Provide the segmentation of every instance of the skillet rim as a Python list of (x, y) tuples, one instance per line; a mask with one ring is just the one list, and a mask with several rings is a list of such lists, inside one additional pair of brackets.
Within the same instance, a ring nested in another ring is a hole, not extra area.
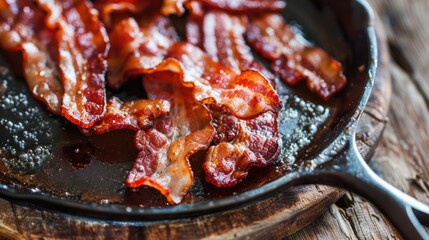
[[(119, 221), (138, 220), (142, 221), (149, 220), (160, 220), (175, 219), (203, 215), (216, 212), (229, 210), (255, 202), (269, 197), (285, 188), (289, 183), (291, 179), (290, 173), (279, 178), (260, 187), (235, 195), (223, 198), (173, 206), (167, 206), (160, 208), (154, 208), (134, 207), (112, 204), (89, 203), (77, 200), (66, 199), (48, 194), (29, 192), (24, 192), (11, 188), (4, 184), (0, 183), (0, 196), (9, 199), (27, 204), (33, 205), (37, 208), (41, 207), (67, 214), (84, 218), (92, 218)], [(359, 102), (357, 105), (356, 110), (361, 114), (369, 99), (374, 84), (374, 80), (377, 67), (377, 58), (378, 56), (376, 35), (374, 27), (374, 14), (372, 9), (366, 0), (354, 0), (359, 6), (363, 12), (367, 14), (368, 22), (366, 28), (366, 36), (368, 39), (369, 54), (367, 76)], [(354, 125), (359, 119), (360, 115), (350, 120), (346, 127)]]

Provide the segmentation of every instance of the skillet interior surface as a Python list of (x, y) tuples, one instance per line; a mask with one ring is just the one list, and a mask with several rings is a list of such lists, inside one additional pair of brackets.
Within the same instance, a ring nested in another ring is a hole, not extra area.
[[(13, 74), (9, 66), (2, 57), (0, 63), (0, 192), (2, 196), (34, 203), (40, 206), (71, 213), (114, 219), (132, 217), (143, 219), (174, 217), (181, 217), (209, 212), (250, 202), (261, 196), (279, 189), (283, 178), (305, 160), (315, 158), (337, 137), (352, 120), (355, 113), (366, 101), (365, 96), (371, 86), (370, 75), (372, 39), (368, 30), (370, 18), (365, 4), (359, 1), (290, 0), (284, 14), (286, 20), (309, 41), (323, 48), (343, 64), (348, 81), (346, 89), (328, 102), (323, 102), (307, 90), (303, 84), (290, 88), (279, 83), (278, 91), (284, 105), (279, 118), (282, 150), (277, 164), (267, 168), (253, 168), (244, 182), (235, 187), (220, 189), (206, 183), (201, 168), (204, 153), (197, 154), (191, 161), (196, 180), (191, 191), (179, 206), (168, 206), (163, 196), (153, 189), (144, 187), (134, 190), (125, 187), (125, 178), (137, 154), (133, 142), (133, 133), (128, 131), (118, 131), (106, 135), (86, 137), (81, 134), (77, 128), (63, 119), (52, 115), (30, 95), (23, 79)], [(129, 83), (121, 92), (108, 94), (116, 95), (123, 99), (131, 99), (144, 96), (144, 90), (135, 83)]]

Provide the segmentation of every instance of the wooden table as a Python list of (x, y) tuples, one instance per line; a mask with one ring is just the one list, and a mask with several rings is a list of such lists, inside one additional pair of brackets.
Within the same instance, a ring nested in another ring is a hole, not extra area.
[[(386, 180), (403, 191), (424, 202), (429, 203), (429, 159), (426, 155), (429, 145), (429, 14), (429, 0), (369, 0), (385, 27), (391, 56), (390, 72), (392, 79), (392, 92), (391, 106), (388, 116), (388, 122), (382, 139), (370, 163), (371, 167)], [(321, 217), (304, 229), (287, 238), (296, 240), (301, 239), (396, 239), (400, 237), (378, 210), (365, 200), (353, 194), (346, 194)]]

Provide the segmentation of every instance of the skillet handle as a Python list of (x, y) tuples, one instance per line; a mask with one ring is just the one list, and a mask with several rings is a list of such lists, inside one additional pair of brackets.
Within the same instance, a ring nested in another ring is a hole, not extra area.
[(429, 239), (427, 233), (422, 225), (429, 226), (429, 206), (424, 204), (404, 193), (382, 179), (373, 172), (363, 159), (357, 149), (354, 136), (354, 133), (349, 139), (348, 143), (343, 152), (334, 160), (334, 164), (324, 165), (314, 169), (312, 173), (304, 174), (314, 179), (306, 179), (309, 181), (338, 187), (349, 190), (358, 194), (370, 201), (387, 217), (402, 236), (406, 239)]

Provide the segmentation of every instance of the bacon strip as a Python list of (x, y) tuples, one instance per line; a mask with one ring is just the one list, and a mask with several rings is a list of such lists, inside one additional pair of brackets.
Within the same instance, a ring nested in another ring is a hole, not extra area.
[(194, 177), (189, 162), (189, 158), (198, 151), (207, 149), (212, 140), (214, 129), (210, 124), (211, 118), (208, 110), (194, 100), (192, 96), (192, 89), (184, 87), (177, 79), (180, 77), (176, 74), (168, 71), (161, 66), (144, 76), (144, 83), (145, 89), (150, 93), (149, 98), (164, 98), (171, 101), (171, 111), (167, 119), (161, 120), (156, 129), (143, 130), (138, 132), (135, 139), (136, 146), (140, 152), (132, 169), (129, 173), (126, 182), (128, 187), (136, 188), (142, 185), (150, 186), (160, 191), (166, 198), (170, 204), (179, 204), (183, 198), (192, 186)]
[(136, 75), (156, 66), (164, 59), (168, 48), (178, 39), (177, 34), (169, 19), (161, 15), (162, 1), (158, 0), (151, 1), (133, 0), (108, 0), (106, 1), (96, 0), (95, 4), (97, 8), (102, 14), (102, 18), (109, 29), (109, 37), (111, 44), (111, 48), (108, 58), (108, 65), (109, 65), (107, 77), (109, 86), (116, 89), (120, 88), (132, 75)]
[(224, 11), (235, 14), (263, 14), (269, 12), (280, 12), (284, 10), (286, 6), (286, 2), (279, 0), (193, 0), (203, 3), (210, 8)]
[(246, 33), (247, 40), (252, 47), (265, 58), (272, 61), (272, 68), (280, 77), (285, 82), (290, 85), (293, 85), (304, 79), (307, 79), (307, 85), (311, 91), (315, 92), (321, 97), (326, 100), (330, 98), (337, 92), (341, 90), (346, 84), (346, 79), (342, 71), (341, 63), (332, 58), (325, 52), (319, 48), (308, 46), (298, 40), (294, 33), (286, 24), (281, 15), (273, 14), (269, 14), (253, 19)]
[[(232, 178), (226, 182), (219, 182), (218, 175), (222, 173), (222, 169), (213, 173), (209, 167), (239, 159), (235, 158), (224, 159), (218, 152), (223, 150), (225, 145), (230, 145), (239, 157), (248, 161), (243, 166), (242, 172), (247, 172), (250, 166), (265, 166), (272, 163), (276, 160), (278, 152), (278, 146), (276, 114), (266, 109), (275, 109), (278, 103), (278, 97), (266, 79), (256, 72), (249, 71), (238, 75), (231, 70), (214, 62), (198, 48), (186, 43), (176, 43), (171, 47), (168, 56), (173, 57), (165, 60), (154, 69), (140, 71), (146, 74), (144, 85), (150, 99), (162, 98), (171, 101), (170, 124), (158, 124), (163, 128), (152, 129), (139, 132), (135, 141), (140, 153), (134, 165), (127, 178), (127, 186), (134, 187), (145, 185), (156, 188), (166, 197), (170, 204), (177, 204), (190, 189), (193, 182), (193, 177), (188, 158), (198, 151), (207, 149), (212, 139), (214, 132), (211, 122), (210, 112), (198, 103), (193, 98), (225, 112), (225, 105), (230, 109), (239, 109), (243, 116), (254, 116), (267, 112), (253, 120), (238, 120), (240, 133), (232, 143), (222, 142), (211, 150), (206, 162), (206, 167), (210, 181), (217, 185), (232, 185), (242, 180), (246, 174)], [(263, 108), (255, 107), (251, 110), (248, 105), (260, 104), (259, 100), (264, 101), (265, 96), (275, 104), (269, 105), (265, 103)], [(235, 108), (238, 104), (230, 104), (234, 101), (239, 101), (238, 98), (251, 100), (240, 102), (244, 106)], [(262, 131), (267, 131), (271, 126), (273, 133), (263, 137), (259, 136)], [(217, 94), (220, 100), (204, 98), (205, 94), (210, 97)]]
[(185, 12), (184, 5), (189, 9), (194, 7), (192, 5), (199, 4), (197, 5), (203, 4), (207, 8), (216, 10), (220, 10), (226, 12), (236, 14), (264, 14), (268, 12), (279, 12), (283, 11), (286, 6), (286, 2), (278, 0), (164, 0), (162, 9), (162, 13), (165, 15), (173, 14), (181, 16)]
[(0, 46), (4, 49), (10, 51), (21, 51), (23, 55), (23, 65), (24, 75), (29, 89), (33, 96), (44, 103), (51, 112), (60, 116), (62, 103), (63, 87), (60, 78), (60, 72), (57, 63), (57, 56), (54, 50), (57, 46), (55, 39), (55, 31), (47, 27), (45, 23), (46, 14), (41, 11), (29, 1), (20, 0), (14, 1), (0, 0)]
[(195, 88), (193, 94), (196, 100), (208, 105), (218, 105), (228, 108), (232, 114), (240, 118), (250, 118), (268, 111), (272, 111), (277, 112), (281, 107), (278, 95), (266, 78), (256, 71), (244, 71), (239, 75), (230, 69), (215, 62), (200, 49), (190, 44), (184, 43), (176, 43), (169, 50), (168, 56), (179, 61), (174, 61), (170, 59), (165, 60), (162, 65), (168, 66), (169, 70), (180, 74), (182, 82), (186, 86)]
[(137, 131), (148, 128), (153, 126), (154, 120), (163, 115), (167, 115), (170, 110), (170, 102), (165, 100), (150, 100), (142, 99), (123, 103), (119, 98), (113, 97), (107, 102), (107, 112), (103, 118), (93, 126), (93, 131), (97, 134), (104, 134), (113, 130), (126, 129)]
[[(227, 112), (217, 111), (212, 108), (212, 114), (214, 117), (213, 123), (216, 129), (214, 144), (209, 150), (206, 156), (206, 160), (203, 166), (206, 176), (207, 181), (218, 187), (234, 186), (246, 177), (251, 166), (265, 167), (274, 163), (277, 159), (280, 149), (278, 144), (279, 138), (277, 126), (277, 112), (267, 112), (253, 119), (243, 120), (231, 115)], [(243, 16), (241, 17), (232, 16), (221, 12), (212, 11), (204, 14), (202, 19), (191, 13), (191, 17), (199, 27), (198, 31), (204, 34), (203, 38), (194, 38), (200, 41), (195, 43), (203, 49), (215, 60), (222, 64), (231, 68), (237, 73), (250, 69), (256, 70), (265, 73), (264, 76), (270, 76), (273, 85), (274, 81), (274, 76), (261, 65), (254, 60), (249, 48), (246, 44), (243, 35), (245, 31), (247, 23), (247, 18)]]
[[(216, 63), (198, 49), (188, 44), (176, 43), (170, 50), (169, 54), (182, 62), (169, 58), (152, 70), (138, 69), (138, 71), (131, 72), (130, 75), (146, 73), (145, 87), (150, 99), (164, 98), (172, 101), (172, 110), (170, 114), (171, 123), (166, 125), (172, 128), (165, 128), (164, 124), (159, 124), (157, 128), (139, 132), (136, 136), (136, 145), (140, 152), (138, 157), (127, 178), (127, 186), (134, 187), (144, 185), (156, 188), (166, 197), (170, 204), (178, 204), (193, 184), (193, 177), (188, 158), (198, 151), (207, 149), (215, 132), (211, 124), (210, 114), (207, 110), (194, 100), (193, 96), (200, 96), (205, 94), (211, 97), (213, 93), (219, 92), (219, 96), (224, 97), (226, 103), (221, 105), (231, 106), (248, 112), (241, 112), (243, 116), (255, 116), (260, 113), (249, 108), (249, 104), (260, 104), (259, 100), (264, 101), (264, 96), (275, 104), (263, 107), (258, 110), (264, 112), (275, 108), (279, 98), (264, 77), (255, 72), (248, 72), (238, 75), (229, 69)], [(239, 121), (242, 133), (242, 137), (231, 144), (234, 148), (241, 148), (238, 156), (247, 156), (248, 166), (265, 166), (274, 162), (277, 155), (278, 143), (275, 137), (269, 138), (276, 144), (269, 143), (270, 150), (264, 153), (249, 143), (247, 138), (261, 144), (256, 146), (265, 146), (265, 138), (259, 138), (257, 129), (268, 125), (263, 120), (267, 117), (258, 117), (256, 121)], [(210, 156), (206, 162), (216, 164), (212, 161), (225, 162), (217, 156)], [(273, 127), (273, 134), (277, 136), (277, 126), (276, 118), (271, 118)], [(246, 105), (243, 107), (231, 104), (239, 98), (245, 100), (239, 104)], [(203, 99), (196, 97), (199, 101), (208, 102), (217, 105), (212, 99)], [(223, 145), (228, 143), (223, 143), (218, 147), (211, 152), (216, 153)], [(266, 113), (265, 115), (274, 115), (274, 113)], [(235, 182), (242, 180), (244, 176)], [(244, 147), (248, 150), (243, 151)]]
[(142, 14), (149, 9), (160, 9), (161, 0), (153, 0), (149, 1), (141, 0), (93, 0), (95, 6), (99, 11), (101, 15), (100, 17), (103, 22), (107, 28), (114, 26), (116, 22), (129, 17), (132, 15), (137, 15)]
[(186, 26), (187, 28), (186, 34), (188, 41), (204, 50), (211, 58), (219, 63), (232, 69), (238, 74), (243, 71), (248, 70), (253, 70), (261, 72), (270, 82), (274, 87), (274, 75), (266, 69), (259, 62), (255, 61), (250, 48), (246, 43), (244, 38), (244, 34), (248, 24), (248, 19), (244, 16), (233, 16), (226, 13), (215, 11), (210, 11), (204, 14), (195, 13), (192, 10)]
[(131, 75), (135, 75), (140, 72), (154, 67), (163, 61), (168, 49), (178, 38), (176, 33), (168, 18), (164, 17), (157, 13), (143, 19), (138, 22), (133, 18), (126, 18), (115, 25), (109, 35), (112, 46), (108, 59), (109, 64), (108, 75), (108, 83), (111, 88), (119, 88)]
[(185, 11), (184, 4), (187, 0), (164, 0), (163, 3), (162, 9), (161, 11), (164, 16), (169, 16), (167, 15), (173, 14), (179, 16), (183, 15)]
[(214, 125), (217, 131), (214, 141), (215, 145), (209, 148), (203, 166), (206, 176), (207, 181), (218, 187), (232, 187), (246, 178), (250, 167), (265, 167), (271, 165), (276, 162), (280, 151), (279, 142), (277, 117), (277, 113), (267, 112), (253, 119), (245, 120), (240, 120), (233, 116), (229, 116), (227, 113), (214, 111)]
[(72, 1), (38, 0), (37, 3), (40, 8), (47, 12), (48, 16), (46, 23), (50, 28), (57, 29), (56, 37), (58, 42), (58, 59), (61, 72), (64, 89), (64, 93), (62, 107), (62, 114), (70, 121), (83, 128), (89, 128), (104, 115), (106, 107), (105, 88), (105, 81), (104, 77), (107, 67), (107, 63), (106, 59), (109, 46), (106, 31), (98, 19), (98, 14), (87, 1), (83, 0)]

